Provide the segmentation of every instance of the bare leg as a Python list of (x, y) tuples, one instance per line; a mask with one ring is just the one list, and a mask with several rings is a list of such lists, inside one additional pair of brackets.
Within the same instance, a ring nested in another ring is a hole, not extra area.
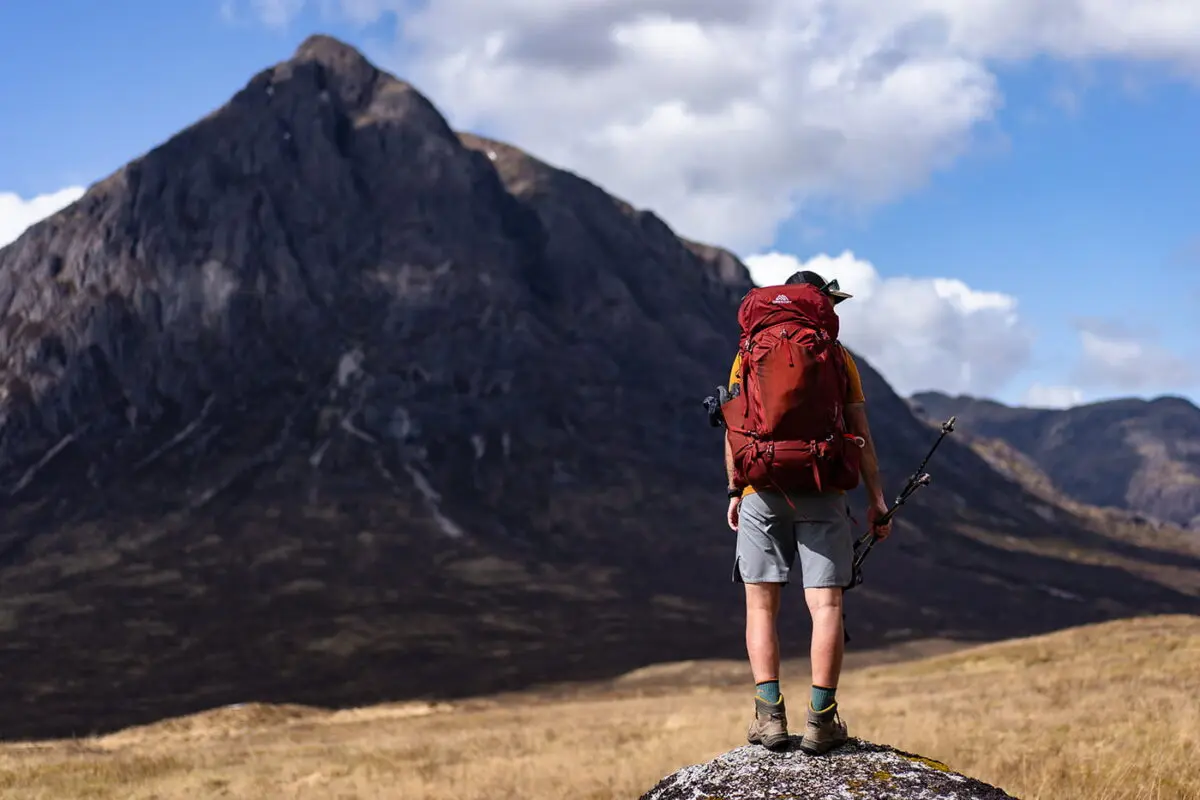
[(747, 742), (762, 745), (769, 749), (777, 749), (788, 742), (786, 713), (781, 692), (777, 694), (780, 664), (780, 651), (776, 623), (780, 604), (781, 584), (777, 583), (746, 584), (746, 646), (755, 682), (758, 687), (755, 694), (755, 716), (747, 731)]
[(813, 628), (811, 655), (813, 687), (807, 714), (807, 723), (800, 747), (811, 755), (819, 755), (834, 749), (848, 740), (847, 728), (837, 710), (836, 690), (841, 671), (844, 649), (842, 614), (843, 589), (838, 588), (806, 589), (806, 601), (811, 613)]
[(778, 680), (780, 667), (780, 651), (776, 623), (780, 604), (781, 584), (775, 583), (745, 584), (746, 604), (746, 646), (755, 683)]
[(844, 652), (844, 642), (842, 610), (843, 590), (839, 588), (805, 589), (805, 596), (812, 620), (811, 661), (813, 685), (833, 689), (837, 687), (841, 671)]

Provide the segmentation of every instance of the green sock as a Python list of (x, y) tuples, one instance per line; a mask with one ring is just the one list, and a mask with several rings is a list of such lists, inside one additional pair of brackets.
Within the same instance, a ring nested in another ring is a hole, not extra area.
[(821, 687), (813, 685), (811, 691), (811, 706), (816, 711), (823, 711), (827, 709), (835, 702), (836, 688)]
[(756, 684), (756, 696), (765, 702), (772, 703), (777, 703), (781, 697), (778, 679), (777, 680), (766, 681)]

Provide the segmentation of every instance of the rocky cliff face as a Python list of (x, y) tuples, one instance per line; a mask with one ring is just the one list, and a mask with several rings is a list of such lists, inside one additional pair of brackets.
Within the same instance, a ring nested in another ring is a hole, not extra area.
[(1163, 521), (1200, 530), (1200, 408), (1183, 398), (1165, 397), (1150, 401), (1122, 399), (1059, 410), (1008, 407), (994, 401), (965, 397), (951, 397), (933, 392), (916, 395), (912, 400), (927, 413), (937, 417), (958, 412), (968, 434), (1001, 440), (1032, 461), (1062, 492), (1079, 502), (1127, 510)]
[(721, 798), (725, 800), (748, 800), (766, 797), (804, 798), (808, 800), (833, 800), (838, 797), (866, 800), (1011, 800), (1012, 796), (1000, 789), (956, 772), (940, 762), (853, 738), (844, 746), (821, 757), (809, 757), (796, 747), (778, 754), (756, 746), (740, 747), (704, 764), (690, 766), (666, 777), (640, 800), (692, 800), (696, 798)]
[[(741, 654), (741, 610), (724, 510), (720, 436), (706, 424), (700, 400), (726, 377), (736, 340), (734, 310), (749, 283), (744, 266), (719, 248), (682, 241), (658, 218), (504, 144), (452, 131), (429, 101), (334, 39), (314, 36), (290, 59), (256, 75), (228, 104), (91, 188), (85, 197), (0, 251), (0, 478), (5, 503), (0, 533), (1, 735), (79, 734), (244, 700), (340, 704), (500, 690), (539, 681), (604, 676), (655, 660)], [(1142, 611), (1195, 609), (1197, 560), (1123, 544), (1001, 478), (972, 452), (951, 442), (938, 452), (936, 487), (912, 502), (889, 546), (877, 548), (851, 614), (857, 642), (867, 645), (926, 635), (991, 638)], [(931, 432), (866, 364), (862, 365), (890, 490), (895, 491), (929, 445)], [(792, 614), (789, 635), (802, 635), (806, 622)]]

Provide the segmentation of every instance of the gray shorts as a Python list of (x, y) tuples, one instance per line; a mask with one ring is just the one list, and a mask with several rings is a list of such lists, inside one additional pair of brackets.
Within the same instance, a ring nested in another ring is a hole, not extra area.
[(759, 491), (744, 498), (740, 505), (733, 581), (747, 583), (788, 583), (790, 573), (799, 552), (803, 587), (808, 588), (846, 587), (851, 581), (854, 536), (845, 495), (834, 493), (830, 494), (793, 496), (794, 510), (781, 493)]

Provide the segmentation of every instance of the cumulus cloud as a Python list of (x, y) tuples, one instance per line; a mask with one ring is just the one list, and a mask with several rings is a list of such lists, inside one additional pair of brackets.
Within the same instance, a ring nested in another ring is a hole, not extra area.
[(1023, 405), (1036, 408), (1050, 408), (1054, 409), (1069, 408), (1083, 403), (1084, 399), (1083, 389), (1073, 386), (1045, 385), (1036, 382), (1027, 389), (1022, 401)]
[(0, 192), (0, 248), (14, 241), (31, 225), (73, 203), (84, 194), (85, 188), (76, 186), (62, 189), (54, 193), (39, 195), (27, 200), (14, 193)]
[(1018, 315), (1017, 299), (1002, 293), (977, 290), (954, 278), (882, 277), (874, 265), (848, 251), (837, 256), (819, 255), (805, 261), (776, 251), (746, 259), (753, 280), (760, 285), (777, 284), (799, 269), (811, 269), (827, 279), (837, 279), (841, 288), (855, 296), (837, 306), (842, 323), (842, 340), (852, 349), (866, 357), (901, 395), (932, 388), (952, 393), (994, 395), (1028, 365), (1033, 337)]
[(1088, 388), (1134, 392), (1159, 389), (1165, 386), (1200, 386), (1200, 366), (1193, 361), (1183, 358), (1160, 343), (1151, 331), (1137, 331), (1115, 322), (1095, 319), (1082, 319), (1075, 322), (1082, 354), (1073, 376), (1075, 383)]
[(414, 76), (460, 127), (488, 129), (555, 163), (582, 172), (633, 203), (656, 210), (681, 233), (746, 251), (770, 244), (779, 223), (816, 199), (837, 199), (857, 204), (883, 202), (920, 185), (932, 169), (949, 165), (967, 144), (971, 127), (992, 115), (998, 100), (994, 79), (982, 66), (950, 53), (926, 52), (912, 58), (889, 52), (883, 41), (859, 40), (834, 14), (823, 14), (818, 3), (651, 0), (647, 2), (491, 2), (483, 14), (467, 14), (465, 0), (435, 4), (404, 23), (406, 33), (423, 44), (425, 57), (412, 66)]
[[(1200, 5), (1191, 0), (1168, 0), (1139, 4), (1107, 0), (890, 0), (517, 0), (442, 0), (418, 5), (408, 0), (308, 0), (313, 7), (363, 26), (396, 16), (394, 50), (373, 54), (428, 93), (458, 127), (486, 131), (587, 176), (637, 205), (654, 209), (682, 234), (751, 253), (772, 243), (777, 224), (818, 202), (868, 208), (912, 189), (960, 156), (1002, 103), (992, 68), (997, 61), (1047, 56), (1065, 59), (1112, 58), (1151, 60), (1200, 75)], [(298, 11), (301, 0), (258, 1), (267, 20)]]

